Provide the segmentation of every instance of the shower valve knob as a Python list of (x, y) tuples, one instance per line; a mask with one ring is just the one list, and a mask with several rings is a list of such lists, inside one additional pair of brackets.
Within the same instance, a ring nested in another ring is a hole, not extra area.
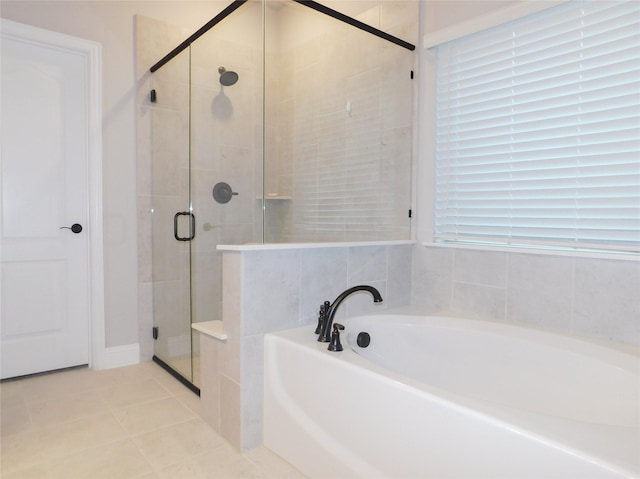
[(215, 201), (221, 204), (227, 203), (231, 200), (232, 196), (238, 195), (238, 193), (233, 191), (230, 185), (224, 182), (219, 182), (214, 186), (212, 194)]

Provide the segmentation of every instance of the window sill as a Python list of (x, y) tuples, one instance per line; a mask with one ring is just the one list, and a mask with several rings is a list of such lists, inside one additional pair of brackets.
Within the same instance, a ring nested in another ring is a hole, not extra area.
[(566, 249), (536, 248), (532, 247), (506, 246), (455, 243), (421, 242), (422, 246), (431, 247), (487, 251), (543, 255), (573, 257), (581, 257), (599, 259), (608, 259), (640, 262), (640, 254), (629, 252), (607, 252), (585, 251)]

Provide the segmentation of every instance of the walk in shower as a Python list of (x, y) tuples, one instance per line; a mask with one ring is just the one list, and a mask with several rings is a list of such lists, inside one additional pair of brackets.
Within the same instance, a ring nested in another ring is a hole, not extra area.
[[(220, 244), (330, 242), (410, 239), (411, 231), (411, 170), (413, 154), (414, 46), (408, 42), (417, 39), (417, 1), (333, 2), (329, 6), (302, 0), (237, 0), (152, 66), (150, 100), (151, 110), (151, 260), (152, 264), (154, 359), (173, 371), (196, 391), (199, 384), (199, 357), (191, 323), (221, 319), (221, 257), (215, 248)], [(360, 10), (346, 16), (340, 7), (360, 3)]]

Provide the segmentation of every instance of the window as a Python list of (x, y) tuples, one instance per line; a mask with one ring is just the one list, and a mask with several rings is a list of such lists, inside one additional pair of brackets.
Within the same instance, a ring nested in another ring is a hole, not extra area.
[(559, 247), (637, 252), (640, 248), (640, 2), (580, 2), (572, 1), (497, 27), (440, 45), (436, 49), (437, 80), (436, 119), (435, 240), (440, 242)]

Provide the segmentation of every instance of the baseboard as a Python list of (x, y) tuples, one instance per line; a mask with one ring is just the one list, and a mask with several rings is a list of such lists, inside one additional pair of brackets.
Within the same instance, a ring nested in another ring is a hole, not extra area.
[(107, 348), (104, 349), (102, 356), (96, 365), (91, 365), (96, 369), (108, 369), (125, 366), (137, 364), (140, 362), (140, 347), (138, 343)]

